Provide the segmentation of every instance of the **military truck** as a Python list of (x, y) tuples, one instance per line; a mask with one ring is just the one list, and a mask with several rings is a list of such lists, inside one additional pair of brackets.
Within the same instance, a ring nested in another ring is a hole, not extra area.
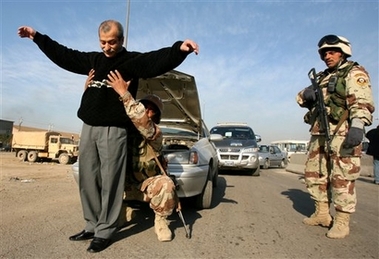
[(13, 133), (12, 144), (12, 148), (15, 152), (17, 157), (20, 161), (24, 161), (35, 162), (39, 160), (57, 160), (61, 164), (66, 164), (75, 162), (77, 159), (79, 151), (78, 145), (70, 138), (64, 137), (58, 132), (48, 131), (21, 131)]

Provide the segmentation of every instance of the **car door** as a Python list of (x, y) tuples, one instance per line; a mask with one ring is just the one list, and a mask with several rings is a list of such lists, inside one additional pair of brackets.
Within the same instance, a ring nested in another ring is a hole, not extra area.
[(279, 148), (275, 146), (270, 146), (271, 161), (271, 165), (276, 166), (280, 165), (282, 157), (281, 152)]

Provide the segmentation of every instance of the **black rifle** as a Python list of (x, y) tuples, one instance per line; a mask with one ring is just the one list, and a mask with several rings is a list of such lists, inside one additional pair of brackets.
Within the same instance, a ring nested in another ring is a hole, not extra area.
[[(327, 158), (328, 164), (328, 168), (331, 169), (331, 165), (332, 165), (330, 157), (331, 151), (331, 147), (330, 143), (331, 141), (330, 130), (329, 126), (328, 117), (325, 105), (323, 93), (317, 82), (317, 76), (315, 70), (315, 68), (313, 68), (309, 71), (308, 76), (312, 84), (312, 87), (315, 93), (316, 99), (316, 103), (314, 113), (316, 113), (311, 116), (314, 118), (318, 118), (319, 120), (320, 128), (320, 132), (324, 132), (325, 133), (325, 137), (326, 151), (328, 159)], [(316, 120), (314, 120), (311, 127), (312, 130), (312, 127)]]

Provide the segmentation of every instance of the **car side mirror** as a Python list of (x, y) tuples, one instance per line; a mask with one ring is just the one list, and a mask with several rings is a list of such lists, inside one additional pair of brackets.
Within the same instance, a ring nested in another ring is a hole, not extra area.
[(255, 135), (256, 141), (257, 142), (261, 142), (261, 136), (259, 135)]

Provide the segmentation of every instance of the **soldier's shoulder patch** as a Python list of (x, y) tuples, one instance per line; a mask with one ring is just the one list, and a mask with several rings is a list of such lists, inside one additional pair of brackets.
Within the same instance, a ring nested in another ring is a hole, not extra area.
[(355, 78), (360, 77), (366, 77), (368, 76), (364, 73), (360, 72), (356, 73), (354, 75)]

